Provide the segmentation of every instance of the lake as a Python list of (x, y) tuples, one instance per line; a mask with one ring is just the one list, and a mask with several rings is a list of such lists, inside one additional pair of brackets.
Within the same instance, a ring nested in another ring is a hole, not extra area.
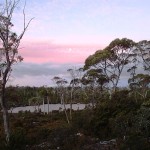
[[(11, 108), (9, 111), (9, 113), (18, 113), (20, 111), (24, 111), (22, 112), (27, 111), (34, 112), (38, 110), (38, 106), (26, 106), (24, 107), (19, 107)], [(61, 104), (49, 104), (49, 112), (56, 110), (64, 110), (64, 106)], [(75, 110), (83, 110), (87, 105), (91, 105), (89, 104), (82, 104), (78, 103), (76, 104), (72, 104), (72, 109)], [(48, 104), (43, 105), (45, 106), (41, 105), (39, 105), (39, 110), (40, 108), (41, 112), (43, 112), (47, 113), (48, 111)], [(70, 108), (70, 104), (67, 104), (65, 105), (67, 110), (68, 109)]]

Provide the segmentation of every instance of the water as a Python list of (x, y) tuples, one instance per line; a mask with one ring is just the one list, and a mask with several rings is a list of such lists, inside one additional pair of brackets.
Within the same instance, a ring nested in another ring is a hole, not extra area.
[[(20, 111), (24, 111), (22, 112), (27, 111), (34, 112), (38, 110), (38, 108), (42, 111), (40, 112), (46, 112), (47, 114), (48, 110), (48, 104), (43, 105), (45, 106), (41, 105), (38, 106), (40, 107), (36, 106), (31, 106), (19, 107), (11, 108), (9, 111), (9, 113), (18, 113)], [(64, 110), (64, 106), (61, 104), (49, 104), (49, 112), (56, 110), (60, 110), (58, 111)], [(86, 104), (82, 104), (78, 103), (76, 104), (72, 104), (72, 109), (75, 110), (82, 110), (88, 105)], [(67, 110), (68, 109), (70, 108), (70, 104), (67, 104), (65, 105)]]

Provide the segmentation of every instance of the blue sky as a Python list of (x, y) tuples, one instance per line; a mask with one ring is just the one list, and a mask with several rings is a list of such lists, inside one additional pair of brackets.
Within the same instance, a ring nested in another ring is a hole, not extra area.
[[(26, 0), (26, 21), (33, 17), (35, 18), (31, 23), (21, 43), (20, 48), (21, 46), (20, 53), (24, 58), (24, 62), (16, 66), (12, 75), (11, 84), (15, 85), (17, 84), (22, 85), (41, 86), (46, 84), (46, 82), (49, 86), (52, 82), (46, 80), (51, 78), (55, 75), (59, 75), (67, 78), (67, 73), (66, 69), (74, 66), (82, 66), (86, 58), (97, 50), (103, 48), (116, 38), (123, 38), (125, 37), (133, 40), (137, 42), (141, 40), (149, 40), (150, 34), (150, 10), (149, 8), (150, 4), (150, 0)], [(14, 29), (17, 33), (21, 32), (23, 25), (23, 18), (22, 11), (24, 3), (24, 0), (21, 0), (15, 12), (13, 17)], [(48, 75), (47, 70), (43, 70), (43, 74), (40, 73), (41, 67), (49, 65), (49, 73)], [(36, 69), (36, 75), (34, 74), (31, 67), (33, 64)], [(38, 83), (38, 79), (42, 78), (42, 82)], [(23, 67), (26, 72), (22, 71)], [(52, 67), (57, 66), (55, 69)]]
[[(49, 40), (54, 42), (58, 44), (102, 44), (107, 44), (117, 37), (127, 37), (137, 41), (147, 38), (149, 38), (150, 34), (149, 29), (150, 21), (149, 11), (150, 1), (146, 0), (41, 0), (26, 0), (26, 13), (27, 19), (34, 17), (35, 18), (30, 27), (28, 33), (26, 33), (25, 37), (35, 40)], [(16, 15), (15, 16), (16, 22), (18, 22), (18, 12), (21, 13), (22, 7), (20, 6)], [(22, 6), (25, 1), (21, 1)], [(20, 26), (21, 28), (21, 21), (19, 21)], [(18, 24), (16, 27), (18, 28)]]

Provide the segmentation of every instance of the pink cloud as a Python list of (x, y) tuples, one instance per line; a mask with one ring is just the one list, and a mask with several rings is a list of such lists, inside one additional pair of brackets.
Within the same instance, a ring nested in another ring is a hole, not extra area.
[(64, 45), (54, 44), (51, 42), (37, 42), (33, 41), (35, 42), (23, 42), (20, 47), (20, 52), (19, 50), (20, 55), (24, 58), (24, 62), (41, 63), (45, 63), (49, 62), (56, 63), (83, 63), (88, 56), (92, 54), (97, 50), (101, 48), (101, 46), (97, 45), (70, 45), (72, 44)]

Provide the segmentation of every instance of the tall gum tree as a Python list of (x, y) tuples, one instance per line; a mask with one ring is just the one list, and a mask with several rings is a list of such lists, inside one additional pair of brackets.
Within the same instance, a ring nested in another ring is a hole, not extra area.
[(3, 114), (4, 129), (6, 137), (6, 141), (9, 142), (10, 136), (9, 119), (7, 107), (7, 100), (5, 97), (6, 85), (8, 80), (11, 73), (13, 64), (14, 64), (23, 60), (23, 59), (18, 53), (18, 49), (22, 38), (28, 27), (30, 23), (33, 18), (26, 23), (25, 20), (25, 6), (23, 10), (24, 21), (23, 25), (23, 29), (20, 35), (18, 35), (12, 30), (14, 25), (13, 26), (12, 20), (13, 14), (19, 2), (20, 1), (12, 0), (5, 0), (5, 3), (1, 5), (0, 14), (0, 78), (1, 76), (0, 84), (1, 88), (0, 89), (0, 101)]
[(75, 91), (75, 88), (79, 86), (80, 82), (80, 76), (82, 68), (76, 69), (76, 67), (74, 67), (72, 68), (67, 70), (69, 73), (71, 77), (70, 86), (71, 90), (70, 91), (70, 120), (72, 120), (72, 103), (75, 97), (75, 93), (74, 95)]
[(89, 69), (84, 75), (82, 79), (84, 84), (85, 85), (86, 85), (90, 92), (89, 92), (92, 96), (91, 101), (93, 109), (94, 107), (94, 106), (97, 101), (95, 101), (96, 97), (95, 99), (96, 93), (95, 95), (96, 91), (99, 91), (100, 96), (101, 95), (105, 86), (108, 82), (109, 81), (106, 76), (102, 73), (102, 69)]
[(136, 50), (138, 51), (136, 51), (140, 58), (141, 57), (142, 58), (142, 62), (145, 72), (146, 70), (149, 75), (150, 73), (150, 41), (144, 40), (139, 42), (136, 44), (137, 49)]
[(66, 117), (67, 123), (70, 124), (69, 118), (67, 112), (65, 101), (65, 99), (66, 87), (65, 89), (67, 82), (68, 84), (67, 80), (64, 79), (60, 77), (56, 76), (52, 79), (53, 81), (57, 86), (57, 91), (61, 100), (61, 104), (63, 104), (64, 110)]
[(113, 90), (115, 93), (120, 77), (122, 72), (125, 67), (130, 61), (130, 57), (134, 55), (132, 51), (135, 45), (135, 41), (134, 43), (132, 40), (125, 38), (121, 39), (116, 39), (111, 42), (105, 49), (96, 51), (95, 54), (94, 54), (90, 56), (86, 59), (84, 69), (86, 70), (91, 68), (102, 69), (102, 72), (112, 84)]

